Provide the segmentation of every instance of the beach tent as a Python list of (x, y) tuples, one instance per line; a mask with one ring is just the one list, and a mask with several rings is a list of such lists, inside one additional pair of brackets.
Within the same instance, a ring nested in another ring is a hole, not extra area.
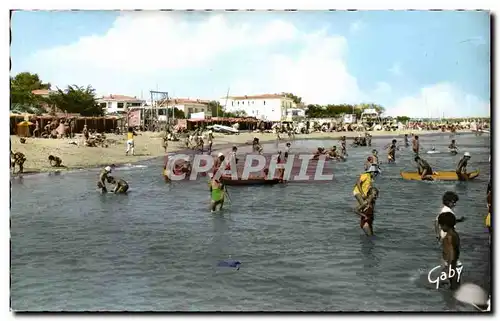
[(17, 130), (16, 132), (18, 137), (30, 137), (31, 135), (29, 126), (33, 125), (34, 124), (30, 122), (25, 120), (17, 124)]

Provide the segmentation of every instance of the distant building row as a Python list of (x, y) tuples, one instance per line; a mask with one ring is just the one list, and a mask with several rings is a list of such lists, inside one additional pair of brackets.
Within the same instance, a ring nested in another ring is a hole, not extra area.
[[(289, 119), (296, 116), (301, 117), (305, 116), (305, 110), (297, 106), (291, 98), (278, 94), (266, 94), (262, 95), (222, 97), (219, 102), (226, 112), (244, 112), (247, 116), (268, 121), (279, 121)], [(115, 94), (107, 96), (99, 97), (97, 101), (107, 114), (124, 112), (129, 108), (140, 108), (146, 105), (146, 101), (133, 97)], [(208, 105), (209, 100), (176, 98), (172, 98), (162, 106), (169, 106), (158, 109), (158, 115), (162, 118), (166, 117), (166, 108), (175, 108), (183, 111), (186, 116), (197, 113), (203, 112), (207, 115), (211, 115), (211, 111)], [(33, 94), (49, 97), (50, 90), (34, 90)]]

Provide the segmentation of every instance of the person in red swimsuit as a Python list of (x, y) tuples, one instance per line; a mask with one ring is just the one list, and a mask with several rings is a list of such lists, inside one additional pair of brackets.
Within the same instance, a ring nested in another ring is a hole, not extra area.
[(375, 187), (372, 187), (369, 191), (367, 196), (366, 205), (362, 210), (356, 212), (360, 217), (360, 228), (364, 231), (366, 235), (370, 236), (374, 234), (373, 229), (374, 213), (375, 203), (379, 193)]

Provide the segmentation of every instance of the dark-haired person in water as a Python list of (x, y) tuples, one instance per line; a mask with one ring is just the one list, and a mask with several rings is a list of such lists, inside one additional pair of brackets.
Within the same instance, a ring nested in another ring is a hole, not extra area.
[(412, 143), (412, 149), (416, 156), (418, 156), (420, 147), (419, 143), (419, 139), (418, 135), (415, 135), (413, 140)]
[(458, 153), (458, 149), (456, 144), (455, 139), (453, 139), (448, 147), (449, 150), (451, 154), (456, 155)]
[[(441, 241), (446, 235), (446, 233), (440, 229), (439, 224), (439, 217), (442, 213), (446, 213), (446, 212), (454, 214), (454, 209), (459, 199), (458, 195), (452, 191), (448, 191), (443, 194), (442, 199), (443, 208), (441, 210), (440, 214), (437, 215), (435, 221), (435, 228), (436, 240)], [(466, 218), (462, 216), (460, 219), (456, 219), (456, 222), (463, 222)]]
[[(450, 267), (455, 271), (459, 262), (460, 252), (460, 238), (457, 232), (455, 231), (456, 219), (454, 214), (450, 212), (443, 212), (439, 217), (439, 223), (440, 227), (446, 234), (442, 241), (442, 257), (444, 265), (444, 270), (448, 276), (448, 271)], [(448, 279), (450, 282), (450, 289), (454, 290), (458, 287), (459, 283), (458, 278), (458, 273), (456, 272), (455, 273), (454, 277)]]
[(405, 134), (404, 137), (404, 143), (405, 147), (409, 147), (410, 143), (409, 145), (409, 141), (408, 134)]
[(391, 145), (389, 146), (388, 153), (388, 163), (394, 163), (396, 159), (396, 155), (397, 145), (396, 146), (397, 141), (394, 139), (393, 138)]
[(128, 183), (124, 180), (119, 178), (116, 178), (112, 176), (108, 176), (107, 178), (107, 182), (110, 184), (116, 185), (115, 186), (113, 190), (113, 193), (118, 194), (123, 194), (127, 192), (129, 188), (129, 187)]
[(427, 161), (426, 161), (419, 156), (417, 155), (414, 159), (417, 164), (418, 168), (418, 172), (421, 177), (422, 180), (433, 180), (432, 176), (434, 172), (432, 168)]

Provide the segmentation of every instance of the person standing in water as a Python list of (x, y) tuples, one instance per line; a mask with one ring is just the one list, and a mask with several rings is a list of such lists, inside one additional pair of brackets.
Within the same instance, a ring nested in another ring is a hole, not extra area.
[(100, 173), (99, 175), (99, 179), (97, 183), (97, 187), (100, 188), (102, 193), (107, 193), (106, 182), (108, 178), (108, 176), (112, 171), (111, 167), (110, 166), (106, 166)]
[(404, 137), (404, 143), (405, 147), (409, 147), (410, 143), (409, 145), (409, 141), (408, 134), (405, 134)]
[(412, 143), (412, 149), (415, 154), (415, 155), (419, 155), (419, 151), (420, 147), (419, 143), (419, 139), (418, 135), (415, 135), (413, 140)]
[(218, 205), (220, 211), (222, 210), (224, 202), (224, 195), (225, 187), (215, 176), (211, 179), (210, 183), (211, 203), (211, 212), (215, 212)]
[(375, 203), (379, 193), (375, 187), (371, 187), (367, 194), (366, 205), (361, 208), (357, 208), (355, 212), (361, 217), (360, 224), (360, 228), (364, 231), (366, 235), (370, 236), (374, 234), (373, 231), (374, 211), (375, 207)]
[(469, 176), (468, 177), (467, 169), (468, 161), (469, 161), (471, 157), (469, 152), (465, 152), (462, 158), (459, 162), (456, 169), (456, 173), (460, 181), (464, 181), (468, 180)]
[(491, 222), (492, 202), (492, 191), (491, 180), (490, 178), (487, 189), (487, 201), (488, 215), (487, 215), (485, 220), (485, 224), (488, 229), (491, 238), (492, 231)]
[(346, 149), (346, 136), (342, 136), (341, 139), (341, 154), (344, 158), (348, 156)]
[(127, 140), (126, 145), (127, 143), (126, 155), (128, 155), (130, 151), (133, 154), (131, 155), (135, 155), (134, 150), (134, 136), (138, 136), (137, 135), (133, 129), (132, 127), (128, 127), (127, 138)]
[[(444, 265), (444, 271), (447, 273), (451, 266), (451, 269), (456, 271), (457, 266), (462, 265), (459, 264), (460, 250), (460, 238), (458, 234), (455, 230), (456, 219), (454, 214), (450, 212), (443, 212), (439, 217), (439, 222), (440, 227), (446, 234), (442, 241), (442, 257)], [(458, 277), (458, 273), (455, 273), (454, 277), (449, 278), (450, 285), (450, 289), (453, 290), (457, 288), (459, 284)]]
[(353, 190), (353, 195), (358, 203), (357, 211), (358, 211), (366, 206), (366, 201), (368, 197), (368, 192), (372, 187), (374, 178), (378, 172), (376, 166), (372, 165), (369, 169), (364, 172), (366, 173), (361, 174)]
[(285, 162), (288, 158), (291, 146), (291, 143), (289, 142), (287, 142), (285, 147), (285, 151), (284, 156)]
[(453, 139), (448, 147), (449, 151), (454, 155), (458, 154), (458, 149), (456, 144), (455, 139)]
[[(442, 208), (440, 213), (436, 217), (434, 227), (436, 238), (439, 243), (447, 234), (440, 228), (439, 223), (439, 218), (442, 213), (451, 213), (455, 215), (454, 209), (459, 199), (458, 195), (452, 191), (448, 191), (443, 194), (442, 199), (443, 208)], [(464, 222), (466, 218), (462, 216), (460, 219), (456, 219), (456, 222)]]
[(394, 163), (396, 159), (396, 153), (397, 147), (396, 143), (397, 143), (396, 139), (393, 139), (391, 145), (389, 146), (388, 153), (388, 163)]

